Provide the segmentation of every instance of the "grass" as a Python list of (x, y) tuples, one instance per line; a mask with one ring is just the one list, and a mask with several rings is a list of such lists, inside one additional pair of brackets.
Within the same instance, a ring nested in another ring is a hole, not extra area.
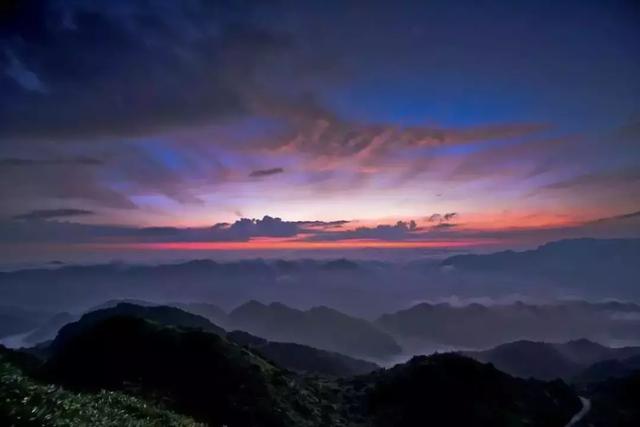
[(202, 426), (189, 418), (158, 407), (143, 400), (117, 392), (103, 391), (94, 394), (70, 392), (54, 385), (43, 385), (24, 375), (22, 371), (9, 363), (0, 356), (0, 425), (13, 426), (44, 426), (48, 427), (87, 426), (103, 427), (110, 426), (134, 426), (138, 427), (163, 426), (189, 427)]

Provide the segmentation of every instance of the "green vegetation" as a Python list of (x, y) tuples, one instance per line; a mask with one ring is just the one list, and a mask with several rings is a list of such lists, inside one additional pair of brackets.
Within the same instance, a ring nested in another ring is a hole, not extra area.
[(0, 356), (0, 426), (55, 426), (140, 426), (173, 426), (186, 427), (202, 425), (185, 416), (181, 416), (153, 405), (138, 398), (114, 391), (101, 391), (95, 394), (70, 392), (58, 386), (41, 384), (28, 377), (18, 368), (8, 362), (6, 357)]

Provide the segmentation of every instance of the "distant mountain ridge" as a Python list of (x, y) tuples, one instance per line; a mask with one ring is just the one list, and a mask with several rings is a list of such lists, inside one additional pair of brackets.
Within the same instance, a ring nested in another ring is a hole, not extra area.
[[(550, 280), (560, 285), (579, 287), (583, 290), (592, 290), (604, 295), (613, 286), (617, 292), (612, 295), (624, 294), (636, 298), (640, 298), (640, 290), (635, 286), (640, 280), (640, 239), (602, 239), (583, 238), (556, 241), (547, 243), (535, 249), (519, 252), (509, 250), (485, 255), (456, 255), (443, 260), (441, 265), (446, 268), (452, 268), (456, 271), (503, 275)], [(609, 287), (604, 289), (605, 284)]]
[[(522, 340), (497, 346), (489, 350), (460, 352), (464, 355), (485, 363), (491, 363), (502, 371), (512, 375), (524, 378), (531, 377), (544, 380), (550, 380), (558, 378), (573, 381), (585, 381), (590, 376), (595, 380), (604, 380), (614, 369), (605, 370), (610, 365), (623, 366), (626, 360), (640, 357), (640, 346), (636, 347), (610, 348), (584, 339), (563, 343), (551, 343), (527, 341)], [(624, 370), (620, 368), (619, 376), (629, 373), (631, 368)], [(596, 378), (597, 366), (601, 366), (600, 376)]]
[[(561, 342), (585, 338), (596, 341), (617, 339), (623, 341), (640, 342), (640, 306), (636, 304), (612, 302), (600, 303), (592, 303), (581, 301), (561, 301), (548, 304), (532, 304), (517, 302), (512, 304), (492, 305), (471, 304), (464, 306), (454, 306), (444, 303), (438, 304), (422, 303), (398, 312), (383, 315), (374, 322), (377, 326), (396, 338), (408, 350), (419, 351), (422, 345), (427, 346), (436, 344), (461, 348), (476, 349), (488, 348), (508, 342), (524, 340), (551, 342)], [(413, 347), (407, 347), (409, 342)]]
[(28, 332), (38, 327), (49, 318), (53, 315), (50, 313), (37, 310), (31, 310), (18, 307), (8, 306), (0, 306), (0, 338), (6, 337), (12, 335), (24, 333)]
[(535, 249), (519, 252), (511, 250), (482, 255), (473, 254), (455, 255), (442, 261), (442, 265), (466, 269), (504, 270), (502, 271), (525, 269), (531, 272), (542, 272), (546, 269), (558, 271), (571, 272), (580, 271), (595, 265), (584, 264), (588, 261), (606, 262), (608, 268), (613, 262), (619, 267), (631, 267), (634, 271), (638, 271), (639, 266), (634, 264), (640, 256), (640, 239), (603, 239), (581, 238), (555, 241), (544, 244)]
[(613, 297), (640, 302), (640, 255), (637, 240), (609, 240), (575, 239), (548, 243), (535, 250), (519, 252), (509, 251), (486, 255), (462, 255), (449, 257), (442, 261), (438, 258), (395, 261), (281, 259), (277, 260), (251, 259), (232, 261), (197, 260), (170, 264), (147, 265), (118, 263), (89, 265), (65, 265), (58, 267), (0, 272), (0, 301), (6, 305), (30, 308), (50, 313), (82, 311), (108, 300), (128, 298), (163, 303), (213, 302), (227, 312), (250, 299), (261, 301), (278, 301), (293, 307), (327, 306), (355, 316), (370, 319), (410, 305), (422, 300), (439, 299), (448, 295), (463, 298), (480, 298), (498, 299), (517, 294), (526, 297), (548, 296), (554, 298), (570, 295), (589, 300), (601, 300)]
[(368, 321), (350, 316), (326, 307), (315, 307), (305, 311), (294, 309), (279, 303), (272, 303), (268, 305), (255, 301), (250, 301), (233, 310), (229, 315), (229, 322), (234, 328), (249, 332), (273, 341), (286, 342), (293, 342), (357, 357), (384, 359), (400, 354), (401, 348), (392, 337), (379, 330)]

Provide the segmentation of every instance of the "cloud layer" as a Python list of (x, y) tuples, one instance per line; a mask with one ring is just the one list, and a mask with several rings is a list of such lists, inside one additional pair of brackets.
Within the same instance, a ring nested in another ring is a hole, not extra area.
[[(351, 3), (302, 2), (166, 1), (91, 2), (50, 0), (10, 1), (0, 18), (0, 214), (6, 241), (31, 240), (239, 241), (255, 239), (298, 239), (310, 242), (372, 240), (396, 242), (441, 238), (529, 238), (529, 233), (575, 233), (575, 227), (637, 211), (640, 198), (638, 94), (640, 70), (635, 9), (621, 4), (518, 5), (504, 9), (480, 8), (470, 1), (463, 15), (446, 3), (404, 6), (373, 0), (365, 12)], [(638, 225), (628, 219), (616, 222), (614, 235), (635, 235)]]

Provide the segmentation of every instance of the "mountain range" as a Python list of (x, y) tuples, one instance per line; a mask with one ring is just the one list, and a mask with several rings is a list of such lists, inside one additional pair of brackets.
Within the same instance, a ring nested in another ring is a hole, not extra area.
[[(583, 426), (606, 427), (608, 420), (618, 420), (620, 426), (634, 426), (640, 415), (632, 404), (638, 382), (633, 370), (610, 372), (612, 376), (570, 386), (558, 379), (550, 381), (508, 375), (501, 368), (515, 369), (518, 365), (501, 365), (508, 356), (521, 360), (522, 368), (535, 359), (541, 364), (555, 364), (559, 356), (575, 364), (593, 363), (592, 367), (618, 356), (622, 362), (635, 358), (638, 348), (612, 349), (584, 340), (558, 344), (518, 342), (489, 352), (462, 354), (451, 353), (420, 356), (388, 369), (297, 344), (275, 343), (241, 331), (226, 332), (203, 317), (172, 307), (152, 307), (121, 303), (89, 313), (64, 327), (46, 350), (29, 353), (0, 349), (0, 390), (7, 398), (0, 402), (0, 421), (13, 426), (19, 416), (30, 417), (35, 425), (53, 417), (63, 425), (81, 424), (91, 417), (105, 425), (148, 425), (189, 426), (198, 424), (238, 426), (411, 427), (424, 425), (445, 426), (489, 425), (494, 426), (564, 426), (582, 407), (577, 394), (589, 397), (593, 410), (585, 417)], [(544, 358), (554, 351), (556, 359)], [(484, 358), (490, 365), (472, 359)]]
[(548, 282), (555, 285), (585, 291), (589, 290), (603, 297), (614, 288), (614, 295), (637, 299), (640, 297), (640, 291), (636, 285), (640, 276), (640, 239), (603, 239), (581, 238), (549, 242), (535, 249), (519, 252), (510, 250), (489, 254), (475, 254), (455, 255), (444, 260), (440, 265), (450, 270), (479, 274), (488, 274), (515, 277), (525, 277), (531, 282)]
[(362, 357), (382, 360), (396, 356), (401, 353), (401, 349), (392, 337), (379, 330), (368, 321), (350, 316), (327, 307), (315, 307), (305, 311), (294, 309), (279, 303), (272, 303), (268, 305), (255, 301), (251, 301), (240, 306), (231, 312), (228, 317), (234, 328), (246, 331), (274, 341), (293, 342), (304, 344), (330, 351), (338, 352), (357, 357)]
[(86, 311), (108, 300), (136, 299), (161, 304), (173, 303), (188, 304), (213, 303), (227, 312), (251, 299), (266, 302), (277, 301), (289, 306), (307, 309), (316, 306), (327, 306), (356, 317), (371, 319), (407, 308), (419, 301), (437, 301), (449, 298), (470, 301), (480, 298), (489, 303), (514, 300), (515, 294), (525, 301), (561, 299), (570, 295), (578, 299), (598, 301), (613, 297), (633, 301), (640, 301), (640, 292), (636, 285), (640, 279), (640, 253), (638, 239), (603, 240), (589, 239), (576, 239), (552, 242), (532, 250), (519, 252), (507, 251), (483, 255), (458, 255), (447, 258), (426, 258), (403, 262), (391, 262), (339, 259), (335, 260), (281, 259), (271, 260), (255, 259), (221, 262), (206, 259), (155, 265), (116, 263), (89, 265), (60, 265), (12, 271), (0, 272), (0, 300), (2, 304), (47, 313), (49, 317), (60, 312), (78, 313)]
[(382, 315), (374, 324), (391, 335), (409, 352), (422, 352), (424, 348), (430, 348), (438, 346), (473, 349), (485, 349), (508, 342), (523, 340), (554, 342), (561, 342), (585, 338), (598, 342), (640, 342), (640, 306), (636, 304), (615, 302), (593, 303), (582, 301), (559, 301), (546, 304), (535, 304), (519, 302), (507, 304), (483, 305), (475, 303), (463, 306), (455, 306), (444, 303), (421, 303), (410, 308), (393, 313)]
[(619, 376), (632, 372), (631, 367), (624, 368), (640, 357), (640, 347), (632, 347), (610, 348), (584, 339), (562, 343), (551, 343), (527, 341), (523, 340), (505, 344), (483, 351), (467, 351), (461, 353), (482, 362), (492, 364), (502, 371), (518, 377), (551, 380), (557, 378), (579, 382), (586, 382), (605, 379), (610, 376)]
[[(5, 389), (17, 381), (24, 385), (12, 392), (17, 397), (37, 395), (40, 403), (47, 393), (36, 384), (55, 384), (60, 405), (78, 404), (84, 401), (94, 409), (96, 418), (115, 416), (118, 407), (125, 404), (137, 409), (141, 402), (148, 402), (149, 420), (163, 419), (166, 425), (191, 425), (194, 421), (213, 425), (244, 426), (418, 426), (429, 420), (435, 425), (463, 426), (474, 420), (491, 426), (562, 426), (581, 406), (574, 392), (565, 383), (516, 379), (492, 367), (455, 354), (446, 354), (414, 358), (408, 363), (350, 378), (309, 376), (287, 371), (260, 354), (266, 343), (261, 338), (236, 334), (220, 335), (203, 323), (191, 327), (177, 326), (174, 322), (194, 322), (191, 317), (166, 307), (139, 307), (121, 304), (114, 307), (87, 314), (78, 321), (65, 326), (51, 344), (45, 360), (37, 364), (18, 361), (28, 354), (6, 356), (2, 351), (0, 361), (13, 373), (0, 381)], [(15, 414), (32, 409), (39, 417), (55, 410), (50, 404), (35, 408), (36, 400), (25, 399), (17, 411), (15, 399), (0, 403), (0, 417), (15, 423)], [(81, 410), (77, 415), (70, 410), (65, 417), (86, 416)], [(113, 407), (106, 402), (105, 392), (113, 402)], [(104, 403), (102, 407), (96, 407), (96, 401)], [(137, 412), (130, 408), (133, 418)]]

